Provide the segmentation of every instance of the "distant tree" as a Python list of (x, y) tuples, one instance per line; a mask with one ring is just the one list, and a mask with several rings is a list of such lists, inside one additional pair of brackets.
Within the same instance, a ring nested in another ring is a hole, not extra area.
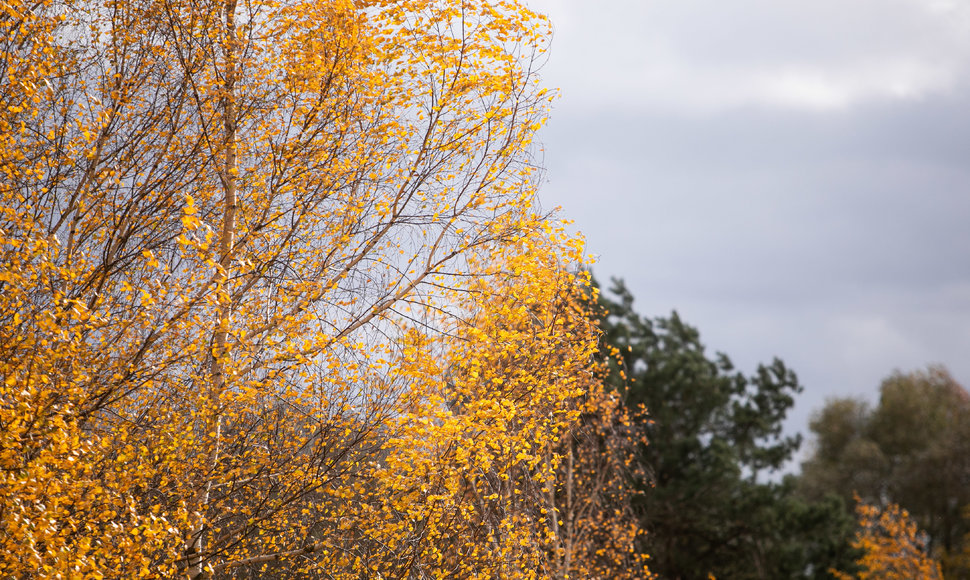
[(614, 280), (610, 297), (601, 297), (603, 341), (616, 350), (609, 381), (632, 409), (643, 404), (650, 416), (638, 424), (651, 444), (641, 447), (637, 458), (650, 473), (639, 506), (646, 535), (639, 548), (651, 556), (651, 570), (664, 578), (706, 578), (710, 573), (719, 578), (826, 578), (829, 567), (851, 566), (855, 554), (849, 546), (853, 523), (836, 496), (809, 502), (796, 498), (792, 479), (779, 483), (762, 482), (759, 476), (779, 470), (799, 446), (800, 437), (782, 435), (782, 422), (801, 388), (794, 373), (778, 359), (748, 377), (736, 371), (725, 354), (707, 355), (697, 330), (683, 322), (675, 312), (668, 318), (647, 319), (634, 312), (632, 295), (622, 282)]
[[(962, 548), (959, 553), (948, 558), (948, 565), (952, 566), (959, 570), (963, 570), (970, 569), (970, 531), (964, 537), (962, 543)], [(970, 504), (963, 509), (964, 520), (970, 524)]]
[(895, 373), (882, 382), (879, 404), (873, 409), (863, 401), (852, 399), (832, 399), (812, 419), (810, 426), (816, 437), (813, 455), (804, 464), (800, 488), (805, 497), (811, 498), (834, 492), (846, 499), (857, 493), (864, 502), (879, 505), (894, 502), (908, 510), (918, 526), (928, 534), (928, 549), (942, 560), (946, 578), (970, 579), (970, 569), (958, 559), (969, 526), (961, 511), (970, 504), (970, 396), (943, 367), (935, 366), (923, 371)]
[(907, 511), (896, 504), (889, 504), (884, 510), (869, 504), (859, 502), (856, 510), (859, 518), (859, 530), (853, 546), (864, 552), (857, 562), (862, 570), (855, 575), (832, 570), (833, 575), (839, 580), (939, 580), (942, 576), (939, 564), (928, 553), (925, 543), (925, 534), (919, 531)]

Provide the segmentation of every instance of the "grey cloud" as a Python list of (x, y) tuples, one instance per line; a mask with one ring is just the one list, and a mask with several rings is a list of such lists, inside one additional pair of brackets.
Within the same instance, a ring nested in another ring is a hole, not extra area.
[(633, 106), (638, 102), (670, 111), (715, 111), (749, 104), (827, 110), (879, 99), (916, 99), (954, 89), (970, 63), (970, 7), (964, 3), (947, 3), (910, 0), (828, 0), (781, 2), (774, 0), (738, 0), (730, 3), (705, 0), (614, 0), (598, 2), (575, 0), (544, 0), (531, 3), (550, 12), (556, 27), (555, 54), (547, 72), (553, 83), (563, 87), (568, 106), (593, 109), (602, 104)]
[(778, 354), (798, 372), (807, 389), (789, 419), (789, 429), (805, 432), (811, 411), (832, 395), (874, 395), (880, 380), (896, 368), (909, 369), (936, 362), (947, 364), (958, 379), (970, 386), (970, 194), (970, 3), (941, 0), (739, 0), (729, 3), (705, 0), (545, 0), (530, 3), (549, 10), (557, 31), (545, 78), (564, 92), (542, 137), (548, 171), (540, 196), (546, 206), (559, 205), (588, 237), (588, 250), (601, 258), (594, 270), (599, 277), (624, 276), (645, 315), (664, 315), (674, 308), (699, 329), (710, 349), (725, 351), (746, 371)]
[(603, 279), (613, 275), (627, 278), (643, 313), (657, 316), (676, 308), (699, 329), (712, 349), (727, 351), (745, 370), (778, 354), (797, 370), (809, 389), (792, 415), (791, 428), (805, 432), (809, 413), (831, 395), (873, 393), (880, 379), (897, 367), (909, 369), (933, 362), (947, 363), (960, 379), (970, 379), (970, 364), (964, 356), (970, 344), (970, 174), (964, 155), (970, 148), (970, 118), (957, 97), (939, 97), (916, 103), (883, 104), (830, 115), (748, 107), (701, 117), (625, 110), (588, 114), (555, 115), (544, 135), (548, 173), (541, 195), (546, 205), (563, 204), (565, 212), (588, 237), (589, 250), (601, 257), (594, 271)]

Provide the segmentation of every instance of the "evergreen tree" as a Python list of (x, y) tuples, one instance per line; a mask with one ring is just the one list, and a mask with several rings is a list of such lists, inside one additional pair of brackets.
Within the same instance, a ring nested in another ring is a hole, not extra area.
[(696, 329), (683, 322), (676, 312), (666, 318), (646, 319), (634, 311), (632, 295), (621, 281), (614, 280), (610, 297), (600, 295), (602, 341), (613, 354), (609, 381), (631, 408), (645, 407), (649, 415), (639, 424), (650, 444), (640, 447), (639, 458), (650, 475), (642, 484), (641, 524), (648, 532), (640, 549), (651, 555), (651, 570), (668, 579), (721, 578), (828, 578), (828, 568), (851, 569), (856, 553), (850, 547), (853, 525), (839, 498), (833, 496), (809, 503), (795, 496), (791, 476), (780, 483), (763, 481), (762, 475), (776, 473), (792, 456), (802, 438), (782, 433), (782, 422), (801, 388), (794, 373), (780, 360), (759, 367), (752, 377), (736, 371), (726, 354), (707, 354)]

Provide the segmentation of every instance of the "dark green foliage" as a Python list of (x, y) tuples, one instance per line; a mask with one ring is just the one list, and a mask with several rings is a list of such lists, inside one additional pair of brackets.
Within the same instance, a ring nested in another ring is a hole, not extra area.
[(893, 374), (882, 383), (878, 406), (871, 408), (864, 402), (853, 399), (834, 399), (815, 414), (810, 426), (816, 437), (813, 456), (804, 464), (800, 488), (808, 499), (833, 492), (848, 500), (855, 494), (868, 503), (882, 504), (893, 501), (909, 511), (919, 527), (929, 535), (929, 546), (934, 556), (941, 558), (945, 577), (949, 579), (970, 579), (970, 569), (954, 559), (964, 548), (964, 536), (970, 529), (962, 512), (970, 507), (970, 395), (941, 367), (932, 367), (925, 371)]
[(778, 470), (800, 445), (800, 436), (783, 436), (781, 423), (801, 388), (794, 373), (779, 360), (759, 368), (751, 378), (735, 371), (726, 354), (707, 355), (696, 329), (684, 323), (675, 312), (669, 318), (645, 319), (633, 311), (633, 298), (620, 280), (610, 288), (615, 300), (601, 295), (603, 342), (618, 351), (611, 361), (610, 383), (631, 407), (645, 405), (651, 420), (642, 424), (650, 444), (640, 450), (639, 458), (652, 476), (639, 508), (648, 534), (642, 549), (651, 555), (651, 570), (668, 579), (705, 579), (709, 573), (723, 579), (829, 578), (828, 568), (851, 569), (856, 553), (848, 546), (852, 536), (852, 519), (836, 496), (809, 503), (796, 497), (791, 479), (780, 483), (762, 482), (758, 475)]

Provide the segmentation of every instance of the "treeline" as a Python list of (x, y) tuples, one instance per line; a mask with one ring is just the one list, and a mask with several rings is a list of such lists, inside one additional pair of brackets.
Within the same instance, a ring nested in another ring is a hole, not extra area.
[[(813, 424), (820, 444), (802, 476), (771, 484), (762, 477), (788, 462), (801, 441), (781, 433), (781, 422), (802, 387), (780, 360), (744, 376), (724, 356), (707, 354), (696, 331), (677, 317), (644, 319), (621, 284), (607, 297), (593, 287), (580, 241), (536, 203), (537, 169), (532, 143), (551, 102), (535, 75), (548, 44), (549, 23), (519, 2), (480, 0), (0, 0), (0, 578), (294, 578), (305, 579), (556, 578), (823, 578), (832, 571), (876, 577), (896, 565), (904, 578), (934, 573), (937, 557), (949, 578), (965, 571), (966, 392), (940, 370), (892, 377), (876, 410), (852, 401), (832, 401)], [(861, 526), (849, 513), (857, 493)]]
[(798, 474), (785, 476), (779, 483), (765, 477), (789, 462), (801, 443), (801, 435), (784, 435), (781, 423), (802, 389), (793, 372), (777, 359), (748, 376), (735, 371), (727, 355), (706, 352), (697, 331), (677, 316), (646, 318), (634, 311), (632, 296), (620, 280), (597, 299), (603, 343), (617, 355), (609, 361), (608, 382), (630, 409), (646, 408), (649, 412), (635, 415), (646, 442), (637, 449), (637, 463), (645, 472), (635, 504), (644, 531), (637, 548), (650, 555), (652, 571), (668, 579), (716, 578), (933, 578), (962, 579), (970, 577), (970, 396), (941, 366), (907, 373), (895, 372), (883, 381), (875, 408), (860, 398), (831, 399), (812, 416), (809, 457)]

